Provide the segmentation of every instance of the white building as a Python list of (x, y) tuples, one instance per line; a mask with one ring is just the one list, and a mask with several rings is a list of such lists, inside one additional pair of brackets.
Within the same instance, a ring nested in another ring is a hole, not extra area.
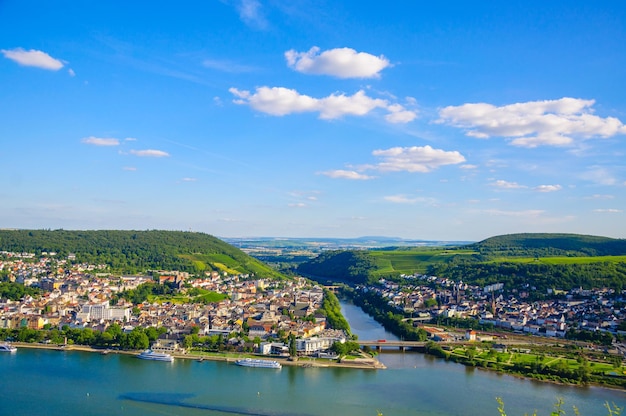
[(315, 353), (320, 351), (324, 351), (328, 349), (336, 342), (345, 342), (345, 338), (325, 337), (311, 337), (313, 338), (299, 339), (296, 340), (296, 349), (298, 354), (303, 355), (311, 355)]
[(128, 321), (131, 315), (130, 308), (111, 308), (107, 301), (95, 304), (86, 304), (82, 305), (81, 310), (77, 315), (77, 319), (84, 322), (107, 320)]

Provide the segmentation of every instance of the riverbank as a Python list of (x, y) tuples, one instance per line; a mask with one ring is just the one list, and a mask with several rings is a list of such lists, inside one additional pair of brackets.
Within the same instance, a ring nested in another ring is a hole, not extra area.
[(567, 405), (567, 415), (575, 405), (583, 416), (603, 414), (605, 402), (626, 406), (625, 393), (593, 388), (573, 388), (546, 383), (539, 384), (486, 371), (468, 371), (462, 366), (413, 352), (383, 351), (378, 358), (388, 367), (389, 371), (354, 370), (338, 368), (303, 368), (285, 367), (281, 370), (264, 370), (237, 366), (233, 363), (203, 362), (176, 360), (173, 364), (143, 361), (128, 355), (88, 353), (21, 348), (16, 354), (0, 354), (0, 367), (4, 370), (0, 384), (6, 400), (0, 401), (0, 414), (20, 416), (39, 414), (50, 416), (73, 414), (96, 416), (112, 415), (141, 416), (148, 414), (248, 414), (281, 416), (300, 415), (319, 416), (333, 414), (348, 416), (376, 415), (378, 410), (385, 415), (403, 416), (426, 415), (453, 415), (476, 416), (498, 414), (495, 397), (502, 397), (509, 415), (531, 414), (536, 410), (538, 415), (549, 415), (556, 398), (562, 397)]
[[(307, 357), (292, 361), (286, 358), (272, 358), (270, 359), (278, 361), (284, 366), (289, 366), (307, 368), (315, 367), (320, 368), (328, 367), (341, 368), (366, 369), (370, 370), (375, 369), (386, 369), (385, 365), (375, 358), (344, 359), (340, 361), (324, 359), (310, 358)], [(18, 348), (27, 348), (66, 351), (76, 351), (101, 354), (121, 354), (134, 356), (138, 355), (140, 351), (111, 350), (105, 349), (99, 349), (87, 346), (77, 345), (67, 345), (41, 344), (18, 342), (13, 342), (12, 345)], [(242, 358), (242, 354), (236, 354), (220, 353), (220, 355), (195, 353), (176, 354), (178, 353), (171, 354), (175, 359), (179, 359), (199, 361), (209, 361), (234, 362), (238, 359)], [(269, 357), (261, 356), (254, 356), (254, 358), (265, 359), (269, 359)]]

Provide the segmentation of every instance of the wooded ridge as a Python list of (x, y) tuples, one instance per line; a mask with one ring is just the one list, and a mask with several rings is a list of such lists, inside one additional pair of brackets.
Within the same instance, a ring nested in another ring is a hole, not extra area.
[(53, 253), (65, 259), (72, 253), (75, 262), (93, 264), (107, 264), (112, 270), (127, 273), (136, 273), (148, 270), (175, 270), (195, 273), (207, 271), (225, 271), (229, 273), (255, 274), (259, 277), (284, 277), (273, 269), (236, 248), (209, 234), (194, 232), (153, 230), (143, 231), (117, 230), (89, 230), (85, 231), (65, 230), (0, 230), (0, 251), (23, 253), (35, 253), (38, 257), (44, 253)]
[(503, 283), (510, 288), (519, 288), (527, 285), (545, 293), (545, 289), (554, 288), (559, 289), (603, 287), (610, 287), (619, 290), (626, 286), (626, 240), (573, 234), (515, 234), (495, 237), (473, 244), (455, 247), (407, 248), (376, 250), (341, 250), (324, 252), (316, 258), (301, 264), (298, 268), (299, 272), (313, 276), (318, 276), (354, 284), (371, 284), (382, 278), (393, 280), (416, 273), (433, 275), (471, 284), (486, 285), (493, 283)]

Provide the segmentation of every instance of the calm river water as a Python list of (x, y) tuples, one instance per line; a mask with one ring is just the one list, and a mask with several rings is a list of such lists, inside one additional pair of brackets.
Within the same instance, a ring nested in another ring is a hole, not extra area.
[[(573, 414), (572, 405), (577, 406), (582, 416), (605, 415), (604, 402), (626, 406), (626, 396), (623, 392), (597, 388), (576, 388), (540, 383), (468, 368), (413, 352), (383, 352), (379, 359), (387, 365), (387, 370), (370, 370), (284, 367), (280, 370), (244, 368), (221, 362), (177, 360), (173, 363), (143, 361), (130, 356), (21, 349), (15, 354), (0, 353), (0, 415), (274, 415), (341, 415), (376, 416), (378, 410), (386, 416), (399, 415), (497, 415), (496, 396), (504, 399), (508, 415), (522, 415), (537, 410), (539, 415), (548, 415), (557, 397), (565, 400), (567, 414)], [(393, 339), (375, 321), (353, 305), (343, 304), (343, 310), (354, 331), (362, 339)]]

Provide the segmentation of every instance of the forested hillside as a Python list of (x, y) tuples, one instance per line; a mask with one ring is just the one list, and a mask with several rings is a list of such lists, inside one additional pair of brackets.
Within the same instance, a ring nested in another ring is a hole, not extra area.
[(317, 257), (301, 264), (298, 268), (298, 272), (307, 275), (317, 276), (333, 280), (344, 281), (358, 284), (368, 282), (372, 271), (376, 269), (376, 262), (369, 252), (361, 250), (348, 250), (344, 251), (338, 250), (324, 252)]
[(607, 256), (626, 255), (626, 240), (595, 236), (571, 234), (514, 234), (492, 237), (477, 243), (465, 246), (465, 248), (474, 250), (483, 255), (492, 256), (523, 256), (527, 257), (534, 256), (540, 257), (551, 256)]
[(581, 287), (587, 289), (605, 287), (609, 287), (619, 291), (626, 288), (626, 262), (604, 262), (577, 264), (549, 264), (537, 262), (531, 263), (500, 262), (496, 263), (477, 263), (463, 262), (461, 263), (434, 264), (429, 267), (428, 274), (476, 285), (483, 286), (493, 283), (504, 283), (506, 288), (516, 288), (533, 287), (541, 293), (546, 293), (546, 289), (559, 289), (564, 290)]
[(433, 248), (429, 251), (419, 248), (378, 251), (329, 251), (299, 266), (299, 271), (314, 276), (319, 276), (349, 283), (363, 283), (376, 281), (380, 278), (393, 279), (402, 274), (424, 273), (482, 286), (497, 282), (504, 283), (507, 288), (535, 288), (540, 294), (551, 288), (556, 289), (610, 287), (619, 290), (626, 287), (626, 240), (571, 234), (517, 234), (490, 238), (479, 243), (458, 247)]
[(39, 255), (43, 252), (55, 252), (63, 258), (71, 253), (76, 256), (76, 262), (95, 264), (106, 264), (116, 271), (133, 273), (148, 270), (175, 270), (191, 272), (199, 272), (208, 270), (225, 271), (232, 273), (253, 273), (260, 277), (282, 277), (279, 273), (236, 248), (208, 234), (193, 232), (150, 230), (144, 231), (104, 230), (92, 231), (44, 230), (0, 230), (0, 251), (29, 252)]

